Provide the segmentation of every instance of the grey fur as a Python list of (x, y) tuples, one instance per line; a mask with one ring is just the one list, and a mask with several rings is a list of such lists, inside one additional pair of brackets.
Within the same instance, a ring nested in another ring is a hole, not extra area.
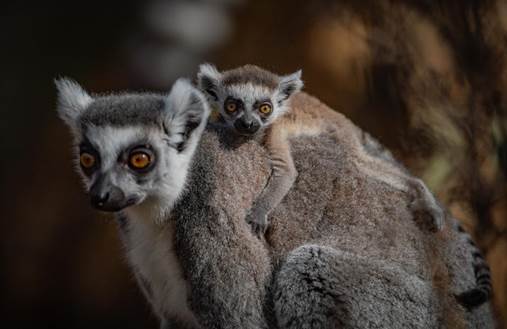
[(409, 206), (416, 218), (423, 218), (423, 220), (419, 220), (419, 224), (426, 229), (433, 231), (437, 231), (441, 230), (444, 224), (445, 211), (436, 198), (421, 179), (413, 176), (400, 162), (396, 161), (391, 152), (381, 145), (376, 139), (366, 132), (362, 132), (362, 144), (365, 151), (375, 158), (379, 158), (390, 164), (406, 177), (406, 181), (411, 199), (412, 200)]
[[(272, 225), (265, 237), (274, 271), (273, 298), (274, 319), (270, 319), (270, 312), (265, 312), (266, 321), (279, 328), (326, 328), (325, 324), (333, 328), (493, 328), (493, 319), (487, 303), (469, 314), (454, 300), (454, 294), (475, 286), (470, 246), (452, 226), (453, 220), (449, 218), (442, 233), (434, 234), (421, 230), (410, 219), (412, 215), (406, 206), (410, 201), (406, 195), (389, 186), (367, 179), (354, 165), (353, 154), (335, 145), (332, 139), (300, 138), (294, 141), (294, 157), (300, 176), (293, 188), (272, 215)], [(176, 213), (178, 251), (183, 252), (182, 265), (192, 287), (193, 305), (209, 316), (210, 324), (216, 319), (214, 314), (219, 314), (244, 298), (249, 301), (252, 293), (235, 285), (233, 289), (227, 288), (229, 282), (235, 282), (240, 276), (245, 287), (273, 280), (269, 271), (252, 274), (254, 269), (265, 268), (265, 252), (249, 234), (242, 221), (248, 207), (269, 177), (269, 163), (259, 168), (258, 154), (265, 152), (254, 142), (247, 142), (234, 149), (225, 148), (221, 131), (209, 131), (203, 136), (196, 160), (208, 159), (203, 167), (196, 164), (190, 190)], [(262, 256), (253, 265), (243, 260), (244, 255), (236, 252), (245, 248)], [(225, 320), (213, 328), (233, 328)], [(251, 170), (257, 167), (262, 179), (251, 175)], [(233, 321), (237, 327), (253, 327), (244, 323)], [(207, 275), (195, 270), (197, 263)], [(225, 266), (212, 266), (226, 260)], [(200, 236), (200, 243), (191, 242)], [(200, 206), (203, 199), (206, 206)]]
[[(452, 220), (447, 218), (443, 231), (435, 235), (421, 229), (411, 220), (410, 199), (405, 193), (364, 174), (357, 159), (357, 150), (328, 136), (294, 138), (291, 149), (299, 176), (289, 193), (271, 214), (271, 226), (262, 242), (254, 236), (244, 218), (256, 197), (263, 189), (270, 175), (270, 167), (265, 149), (252, 139), (238, 144), (225, 130), (210, 127), (203, 132), (201, 123), (196, 129), (191, 123), (207, 118), (206, 109), (179, 93), (174, 99), (184, 99), (165, 108), (163, 123), (170, 128), (130, 124), (159, 148), (160, 177), (154, 180), (148, 196), (140, 204), (123, 209), (125, 219), (121, 225), (131, 266), (147, 281), (150, 288), (146, 290), (163, 325), (180, 328), (493, 328), (493, 320), (488, 302), (468, 313), (455, 301), (455, 295), (475, 286), (470, 246), (452, 226)], [(111, 130), (109, 145), (97, 145), (98, 151), (114, 153), (103, 157), (116, 159), (116, 144), (128, 141), (122, 127), (107, 124), (101, 128)], [(181, 186), (160, 184), (180, 175), (187, 177)], [(163, 141), (187, 142), (182, 150), (177, 150), (169, 143), (164, 146)], [(168, 167), (174, 161), (182, 164), (188, 160), (190, 166)], [(139, 104), (140, 111), (152, 111), (151, 106)], [(184, 91), (195, 92), (187, 85)], [(186, 131), (187, 122), (194, 128)], [(180, 294), (173, 295), (177, 289), (183, 289)], [(89, 135), (93, 127), (86, 127)]]
[[(275, 307), (279, 327), (307, 329), (314, 328), (368, 328), (372, 327), (387, 328), (407, 328), (409, 322), (411, 328), (427, 328), (438, 320), (436, 315), (438, 311), (430, 301), (434, 297), (431, 288), (422, 280), (398, 267), (381, 260), (365, 258), (326, 246), (306, 245), (291, 251), (277, 275), (275, 283)], [(364, 296), (364, 287), (382, 287), (386, 290), (372, 290), (368, 296)], [(405, 301), (402, 309), (396, 304), (401, 300)], [(362, 303), (356, 302), (361, 294), (364, 299)], [(386, 312), (385, 316), (379, 317), (378, 311)], [(410, 317), (414, 314), (420, 313), (418, 317)], [(375, 307), (377, 312), (371, 312)], [(385, 302), (390, 299), (393, 303)], [(301, 295), (307, 296), (301, 299)]]
[(164, 99), (163, 95), (151, 94), (119, 94), (117, 95), (108, 95), (97, 97), (94, 100), (80, 118), (80, 121), (83, 126), (94, 125), (98, 126), (105, 125), (117, 126), (140, 125), (160, 126), (162, 123), (161, 119), (162, 115)]
[[(465, 241), (469, 246), (472, 257), (472, 264), (476, 281), (476, 286), (468, 290), (461, 293), (456, 296), (460, 304), (470, 310), (479, 306), (488, 301), (491, 295), (492, 287), (491, 276), (489, 267), (479, 248), (476, 246), (471, 237), (463, 228), (456, 219), (451, 218), (452, 226), (456, 232), (460, 234), (461, 239)], [(367, 152), (388, 162), (398, 167), (403, 172), (409, 174), (408, 170), (401, 164), (395, 160), (390, 151), (385, 148), (375, 139), (367, 133), (363, 131), (363, 144)], [(426, 187), (422, 181), (413, 185), (413, 191), (419, 191), (420, 195), (430, 195), (429, 190), (420, 190)], [(412, 201), (411, 206), (411, 210), (416, 208), (423, 209), (428, 205), (420, 201), (425, 199), (420, 197)], [(443, 209), (442, 205), (436, 204), (439, 208)], [(423, 217), (424, 214), (417, 214)], [(418, 203), (414, 207), (414, 202)]]
[[(301, 71), (285, 76), (280, 76), (253, 65), (247, 65), (231, 70), (220, 72), (211, 64), (203, 64), (198, 75), (198, 83), (202, 91), (206, 93), (212, 108), (218, 112), (227, 129), (232, 133), (241, 134), (244, 127), (243, 121), (253, 122), (255, 127), (261, 127), (250, 135), (254, 138), (261, 135), (270, 155), (273, 173), (265, 188), (254, 203), (246, 218), (258, 236), (264, 233), (268, 226), (268, 216), (287, 194), (297, 177), (297, 172), (290, 152), (290, 139), (302, 135), (332, 134), (340, 144), (343, 133), (338, 131), (340, 115), (323, 104), (303, 107), (291, 106), (291, 97), (295, 97), (302, 87)], [(421, 180), (414, 177), (404, 168), (395, 161), (392, 155), (368, 134), (363, 134), (357, 139), (355, 131), (349, 131), (352, 147), (357, 147), (357, 154), (363, 154), (361, 167), (373, 178), (381, 179), (386, 183), (396, 186), (411, 195), (412, 199), (410, 206), (415, 216), (425, 228), (435, 231), (442, 229), (444, 213), (433, 195)], [(266, 118), (261, 115), (255, 105), (268, 99), (272, 105), (272, 114)], [(244, 105), (238, 111), (230, 112), (226, 110), (228, 99), (240, 99)]]

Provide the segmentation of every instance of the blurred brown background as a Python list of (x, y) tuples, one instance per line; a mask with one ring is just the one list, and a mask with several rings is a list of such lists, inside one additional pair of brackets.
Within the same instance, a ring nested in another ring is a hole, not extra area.
[(199, 62), (210, 61), (225, 69), (251, 62), (283, 74), (302, 68), (307, 91), (344, 113), (387, 145), (413, 172), (421, 177), (475, 237), (490, 262), (493, 274), (495, 307), (499, 318), (507, 319), (507, 85), (507, 2), (503, 0), (393, 1), (287, 1), (251, 0), (153, 1), (90, 1), (40, 2), (4, 5), (0, 13), (1, 66), (0, 93), (2, 117), (0, 121), (1, 174), (0, 307), (2, 323), (14, 328), (157, 328), (157, 323), (139, 292), (126, 264), (113, 222), (90, 209), (77, 175), (72, 172), (69, 133), (56, 116), (54, 78), (63, 75), (72, 77), (92, 92), (115, 90), (168, 90), (176, 77), (194, 77)]

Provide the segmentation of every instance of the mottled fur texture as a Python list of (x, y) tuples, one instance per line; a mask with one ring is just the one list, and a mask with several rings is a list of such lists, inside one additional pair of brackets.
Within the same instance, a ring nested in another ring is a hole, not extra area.
[[(243, 219), (249, 206), (269, 177), (269, 162), (259, 169), (264, 151), (256, 142), (248, 142), (232, 149), (221, 144), (224, 138), (219, 131), (208, 131), (202, 139), (197, 160), (207, 159), (205, 166), (195, 163), (189, 194), (175, 212), (177, 224), (177, 252), (191, 288), (192, 305), (210, 328), (254, 328), (267, 326), (286, 328), (493, 328), (493, 322), (488, 303), (470, 313), (465, 311), (455, 300), (453, 295), (476, 286), (469, 246), (454, 229), (447, 226), (438, 234), (424, 233), (409, 219), (412, 214), (402, 206), (410, 202), (402, 193), (373, 180), (366, 180), (343, 149), (337, 149), (332, 139), (299, 139), (293, 143), (296, 165), (301, 173), (293, 189), (273, 214), (271, 228), (267, 231), (265, 246), (252, 239), (252, 235)], [(264, 302), (265, 312), (258, 308), (249, 309), (256, 299)], [(262, 175), (250, 176), (253, 168), (259, 170)], [(205, 178), (206, 184), (194, 182)], [(264, 296), (265, 286), (271, 287)], [(344, 173), (348, 179), (341, 180)]]
[[(309, 106), (292, 106), (291, 101), (302, 88), (301, 71), (285, 76), (280, 76), (254, 65), (247, 65), (221, 72), (210, 64), (202, 64), (198, 76), (198, 85), (207, 96), (212, 108), (220, 114), (220, 121), (231, 134), (245, 135), (244, 122), (249, 122), (253, 129), (247, 130), (250, 137), (264, 140), (264, 144), (269, 153), (272, 169), (272, 174), (265, 188), (257, 198), (246, 218), (256, 234), (261, 235), (267, 229), (269, 215), (289, 191), (297, 176), (297, 172), (291, 155), (290, 139), (300, 136), (314, 136), (326, 133), (333, 135), (338, 143), (348, 142), (350, 148), (355, 149), (360, 168), (373, 179), (381, 180), (411, 195), (412, 201), (409, 206), (422, 225), (435, 232), (443, 228), (444, 212), (432, 194), (421, 180), (416, 178), (394, 161), (387, 161), (381, 156), (368, 151), (369, 144), (362, 141), (365, 137), (358, 132), (353, 125), (343, 125), (344, 117), (330, 108), (316, 103)], [(225, 110), (231, 99), (243, 105), (233, 112)], [(267, 102), (273, 110), (267, 115), (262, 115), (259, 111), (260, 105)]]
[[(442, 231), (434, 235), (420, 229), (413, 220), (408, 205), (411, 201), (405, 193), (364, 173), (356, 151), (343, 135), (344, 141), (337, 144), (333, 136), (299, 137), (291, 141), (292, 153), (299, 176), (289, 193), (271, 215), (271, 225), (263, 240), (256, 239), (245, 220), (245, 214), (270, 177), (270, 166), (265, 148), (253, 140), (238, 141), (223, 131), (210, 126), (203, 132), (202, 125), (185, 132), (183, 123), (206, 117), (205, 107), (193, 106), (192, 102), (174, 102), (173, 96), (163, 102), (138, 103), (138, 111), (156, 111), (162, 115), (164, 124), (150, 124), (151, 142), (169, 157), (167, 161), (180, 163), (188, 160), (188, 169), (167, 170), (161, 180), (183, 175), (187, 178), (169, 209), (164, 198), (146, 200), (119, 213), (120, 227), (130, 261), (142, 289), (166, 328), (494, 328), (489, 303), (469, 312), (458, 304), (454, 296), (475, 286), (470, 247), (452, 227), (453, 220), (448, 217)], [(320, 106), (318, 101), (302, 93), (292, 106)], [(344, 118), (336, 123), (361, 134), (349, 121)], [(68, 122), (71, 127), (77, 127), (82, 113), (74, 121)], [(189, 106), (191, 116), (187, 116), (182, 107)], [(178, 99), (188, 100), (188, 96), (176, 93)], [(112, 115), (114, 111), (106, 106), (102, 110)], [(160, 207), (165, 209), (166, 218), (161, 218)], [(169, 141), (178, 141), (183, 147), (176, 147)], [(121, 103), (128, 102), (129, 97), (123, 94)], [(72, 110), (59, 109), (62, 116)], [(148, 195), (164, 191), (149, 190)], [(134, 116), (129, 125), (136, 126)], [(159, 140), (170, 142), (158, 145)]]

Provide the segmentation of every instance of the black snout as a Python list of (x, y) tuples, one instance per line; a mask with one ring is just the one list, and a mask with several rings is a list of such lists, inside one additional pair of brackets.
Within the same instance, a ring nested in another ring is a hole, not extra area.
[(259, 122), (255, 119), (251, 118), (240, 117), (242, 118), (238, 118), (234, 123), (234, 126), (237, 131), (242, 134), (251, 135), (258, 131), (260, 127), (260, 126)]
[(91, 202), (94, 207), (99, 208), (103, 207), (105, 204), (109, 199), (109, 192), (101, 193), (99, 191), (99, 194), (91, 194)]
[(125, 196), (125, 195), (121, 189), (99, 178), (95, 184), (91, 188), (89, 193), (92, 206), (100, 210), (104, 211), (113, 212), (118, 211), (132, 204)]

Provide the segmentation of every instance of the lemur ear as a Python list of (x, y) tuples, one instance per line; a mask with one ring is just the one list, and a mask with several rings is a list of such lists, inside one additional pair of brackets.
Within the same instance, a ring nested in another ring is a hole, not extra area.
[(67, 78), (55, 79), (55, 83), (58, 93), (57, 110), (60, 117), (70, 128), (75, 128), (75, 124), (78, 117), (87, 107), (93, 100), (92, 98), (79, 84), (72, 80)]
[(209, 96), (213, 100), (218, 100), (218, 89), (222, 75), (216, 68), (213, 64), (200, 64), (199, 71), (197, 76), (198, 84), (199, 88)]
[(279, 101), (283, 101), (288, 99), (292, 95), (297, 92), (301, 90), (303, 86), (303, 81), (301, 80), (302, 72), (303, 71), (299, 70), (292, 74), (281, 77), (279, 84)]
[(186, 150), (190, 139), (194, 138), (199, 138), (206, 124), (210, 111), (206, 100), (203, 94), (186, 79), (178, 79), (174, 84), (171, 91), (167, 97), (165, 102), (164, 127), (169, 138), (169, 144), (181, 152)]

